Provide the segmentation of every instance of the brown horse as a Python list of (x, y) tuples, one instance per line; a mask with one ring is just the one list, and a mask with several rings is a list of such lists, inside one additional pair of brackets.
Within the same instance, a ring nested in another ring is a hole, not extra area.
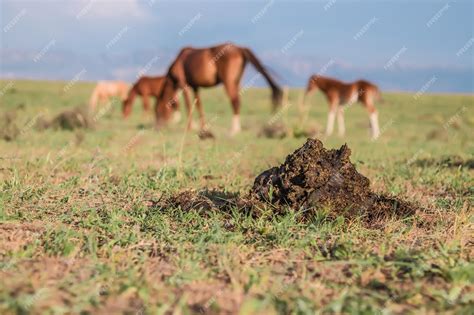
[(312, 75), (309, 80), (304, 97), (304, 101), (313, 90), (320, 89), (325, 95), (328, 101), (330, 109), (328, 116), (328, 120), (326, 128), (326, 135), (331, 135), (333, 131), (335, 118), (337, 113), (337, 119), (339, 135), (341, 136), (345, 135), (344, 117), (344, 110), (342, 105), (348, 104), (350, 105), (356, 102), (363, 103), (369, 114), (372, 137), (374, 139), (378, 138), (380, 134), (378, 119), (378, 115), (374, 105), (374, 100), (380, 98), (380, 92), (377, 86), (365, 80), (360, 80), (350, 83), (344, 83), (338, 80), (318, 75)]
[[(192, 106), (190, 98), (189, 89), (193, 89), (196, 106), (199, 112), (201, 129), (205, 129), (206, 125), (201, 100), (199, 94), (199, 87), (212, 87), (222, 83), (231, 102), (233, 110), (233, 117), (231, 131), (231, 136), (237, 133), (241, 130), (240, 123), (240, 110), (239, 87), (243, 72), (248, 61), (263, 75), (269, 84), (272, 90), (272, 96), (274, 108), (281, 103), (282, 92), (280, 88), (270, 76), (264, 67), (249, 48), (240, 47), (230, 43), (212, 47), (196, 49), (197, 48), (184, 48), (180, 52), (169, 68), (167, 75), (167, 79), (164, 85), (162, 92), (157, 100), (155, 110), (157, 125), (158, 126), (170, 119), (170, 109), (173, 102), (173, 97), (179, 89), (183, 89), (188, 115), (190, 115)], [(190, 128), (192, 120), (191, 117), (188, 121), (188, 128)]]
[[(127, 98), (123, 102), (123, 115), (125, 119), (130, 115), (133, 103), (137, 95), (142, 97), (145, 112), (148, 112), (150, 110), (150, 106), (149, 97), (151, 96), (157, 98), (160, 94), (162, 90), (166, 77), (162, 76), (152, 77), (142, 76), (132, 87), (129, 92)], [(176, 111), (179, 107), (179, 105), (177, 97), (174, 98), (173, 106)]]
[(99, 104), (108, 102), (110, 98), (115, 97), (119, 97), (122, 101), (126, 99), (129, 86), (128, 84), (122, 81), (99, 81), (96, 86), (90, 98), (89, 105), (91, 111), (94, 111)]

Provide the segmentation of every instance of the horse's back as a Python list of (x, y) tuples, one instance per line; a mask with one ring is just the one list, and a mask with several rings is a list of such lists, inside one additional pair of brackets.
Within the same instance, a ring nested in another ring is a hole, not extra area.
[(378, 86), (366, 80), (357, 80), (356, 83), (359, 93), (359, 100), (363, 103), (373, 103), (376, 98), (380, 95), (380, 92)]
[(362, 79), (355, 82), (360, 89), (367, 90), (378, 90), (378, 87), (374, 84), (371, 82)]

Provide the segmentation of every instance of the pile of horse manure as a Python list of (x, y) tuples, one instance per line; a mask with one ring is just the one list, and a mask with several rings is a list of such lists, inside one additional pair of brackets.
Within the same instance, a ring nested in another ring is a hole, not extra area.
[(39, 130), (43, 130), (49, 128), (55, 129), (72, 130), (92, 127), (92, 122), (89, 117), (87, 110), (83, 107), (78, 106), (72, 109), (63, 111), (50, 121), (43, 119), (39, 119), (36, 124), (36, 128)]
[(370, 190), (370, 180), (358, 172), (350, 160), (351, 151), (345, 144), (338, 150), (326, 150), (321, 142), (315, 139), (308, 139), (303, 146), (288, 156), (282, 165), (268, 169), (255, 178), (254, 185), (246, 196), (229, 196), (216, 199), (206, 195), (189, 191), (185, 191), (173, 196), (164, 199), (154, 205), (162, 209), (179, 207), (184, 210), (212, 210), (227, 211), (234, 206), (255, 216), (268, 214), (268, 209), (277, 214), (283, 214), (290, 209), (298, 211), (303, 219), (309, 219), (322, 211), (329, 219), (341, 216), (351, 219), (360, 218), (365, 222), (371, 224), (380, 220), (394, 216), (403, 217), (415, 214), (416, 207), (407, 202), (389, 196), (376, 194)]
[(0, 138), (5, 140), (6, 141), (12, 141), (17, 138), (20, 134), (20, 129), (16, 123), (16, 112), (14, 111), (10, 111), (2, 114), (0, 118)]
[(276, 122), (274, 123), (266, 124), (261, 130), (258, 134), (258, 137), (262, 137), (271, 138), (281, 139), (291, 135), (291, 130), (290, 130), (281, 122)]
[(64, 111), (58, 115), (50, 122), (50, 127), (57, 129), (61, 128), (59, 129), (71, 130), (83, 128), (90, 128), (92, 125), (87, 110), (81, 107), (76, 107), (75, 109), (69, 110)]
[(397, 215), (403, 216), (415, 213), (413, 207), (408, 203), (383, 195), (378, 195), (370, 190), (370, 180), (358, 172), (350, 160), (351, 151), (345, 144), (338, 150), (326, 150), (323, 146), (322, 142), (316, 139), (308, 139), (304, 145), (286, 158), (285, 162), (278, 167), (273, 167), (265, 171), (256, 177), (248, 198), (253, 203), (265, 203), (271, 205), (280, 212), (284, 212), (287, 207), (297, 210), (303, 210), (306, 217), (313, 215), (318, 211), (329, 210), (329, 216), (364, 217), (371, 221), (375, 218)]
[(210, 139), (215, 139), (215, 137), (213, 133), (209, 130), (207, 129), (203, 129), (198, 132), (198, 135), (199, 139), (203, 140)]

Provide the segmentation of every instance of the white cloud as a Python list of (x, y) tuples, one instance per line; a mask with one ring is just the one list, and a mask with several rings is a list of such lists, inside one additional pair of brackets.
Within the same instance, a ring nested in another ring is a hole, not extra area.
[(69, 17), (71, 16), (82, 19), (92, 19), (111, 18), (115, 19), (119, 18), (123, 19), (136, 18), (144, 18), (149, 16), (149, 6), (147, 1), (141, 0), (70, 0), (66, 1), (50, 0), (22, 1), (14, 0), (0, 0), (2, 3), (2, 7), (6, 12), (5, 16), (13, 16), (22, 10), (26, 10), (31, 17), (40, 17), (49, 16), (52, 12), (57, 16)]
[(75, 0), (79, 3), (79, 8), (77, 12), (76, 11), (76, 16), (87, 18), (114, 18), (121, 17), (125, 18), (134, 17), (144, 17), (147, 15), (147, 11), (144, 6), (140, 5), (140, 0)]

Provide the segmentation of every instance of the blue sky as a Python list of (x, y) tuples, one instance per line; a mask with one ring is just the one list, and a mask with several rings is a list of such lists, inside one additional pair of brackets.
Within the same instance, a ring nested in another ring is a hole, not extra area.
[[(373, 74), (375, 79), (385, 77), (384, 71), (415, 71), (424, 73), (419, 81), (429, 80), (430, 68), (441, 84), (445, 70), (454, 87), (457, 74), (468, 91), (472, 89), (474, 37), (473, 1), (387, 0), (346, 1), (342, 0), (307, 1), (194, 1), (130, 0), (80, 0), (58, 1), (34, 0), (1, 0), (1, 28), (2, 76), (28, 76), (28, 69), (33, 77), (56, 78), (55, 73), (48, 65), (54, 65), (53, 55), (63, 61), (70, 58), (71, 62), (63, 67), (71, 67), (71, 75), (76, 71), (72, 67), (82, 63), (84, 67), (95, 67), (85, 79), (97, 79), (99, 66), (96, 60), (107, 59), (102, 65), (105, 77), (125, 75), (127, 70), (111, 72), (110, 67), (126, 68), (130, 71), (148, 62), (153, 54), (161, 55), (153, 70), (163, 72), (179, 48), (186, 45), (205, 46), (227, 41), (252, 47), (266, 64), (301, 83), (305, 75), (319, 71), (332, 59), (336, 66), (327, 70), (330, 75), (342, 74), (349, 80), (356, 76)], [(416, 84), (411, 88), (396, 82), (387, 88), (416, 90)], [(35, 56), (42, 60), (32, 63)], [(399, 81), (404, 77), (393, 76)], [(385, 70), (391, 59), (391, 66)], [(67, 77), (65, 72), (60, 78)]]

